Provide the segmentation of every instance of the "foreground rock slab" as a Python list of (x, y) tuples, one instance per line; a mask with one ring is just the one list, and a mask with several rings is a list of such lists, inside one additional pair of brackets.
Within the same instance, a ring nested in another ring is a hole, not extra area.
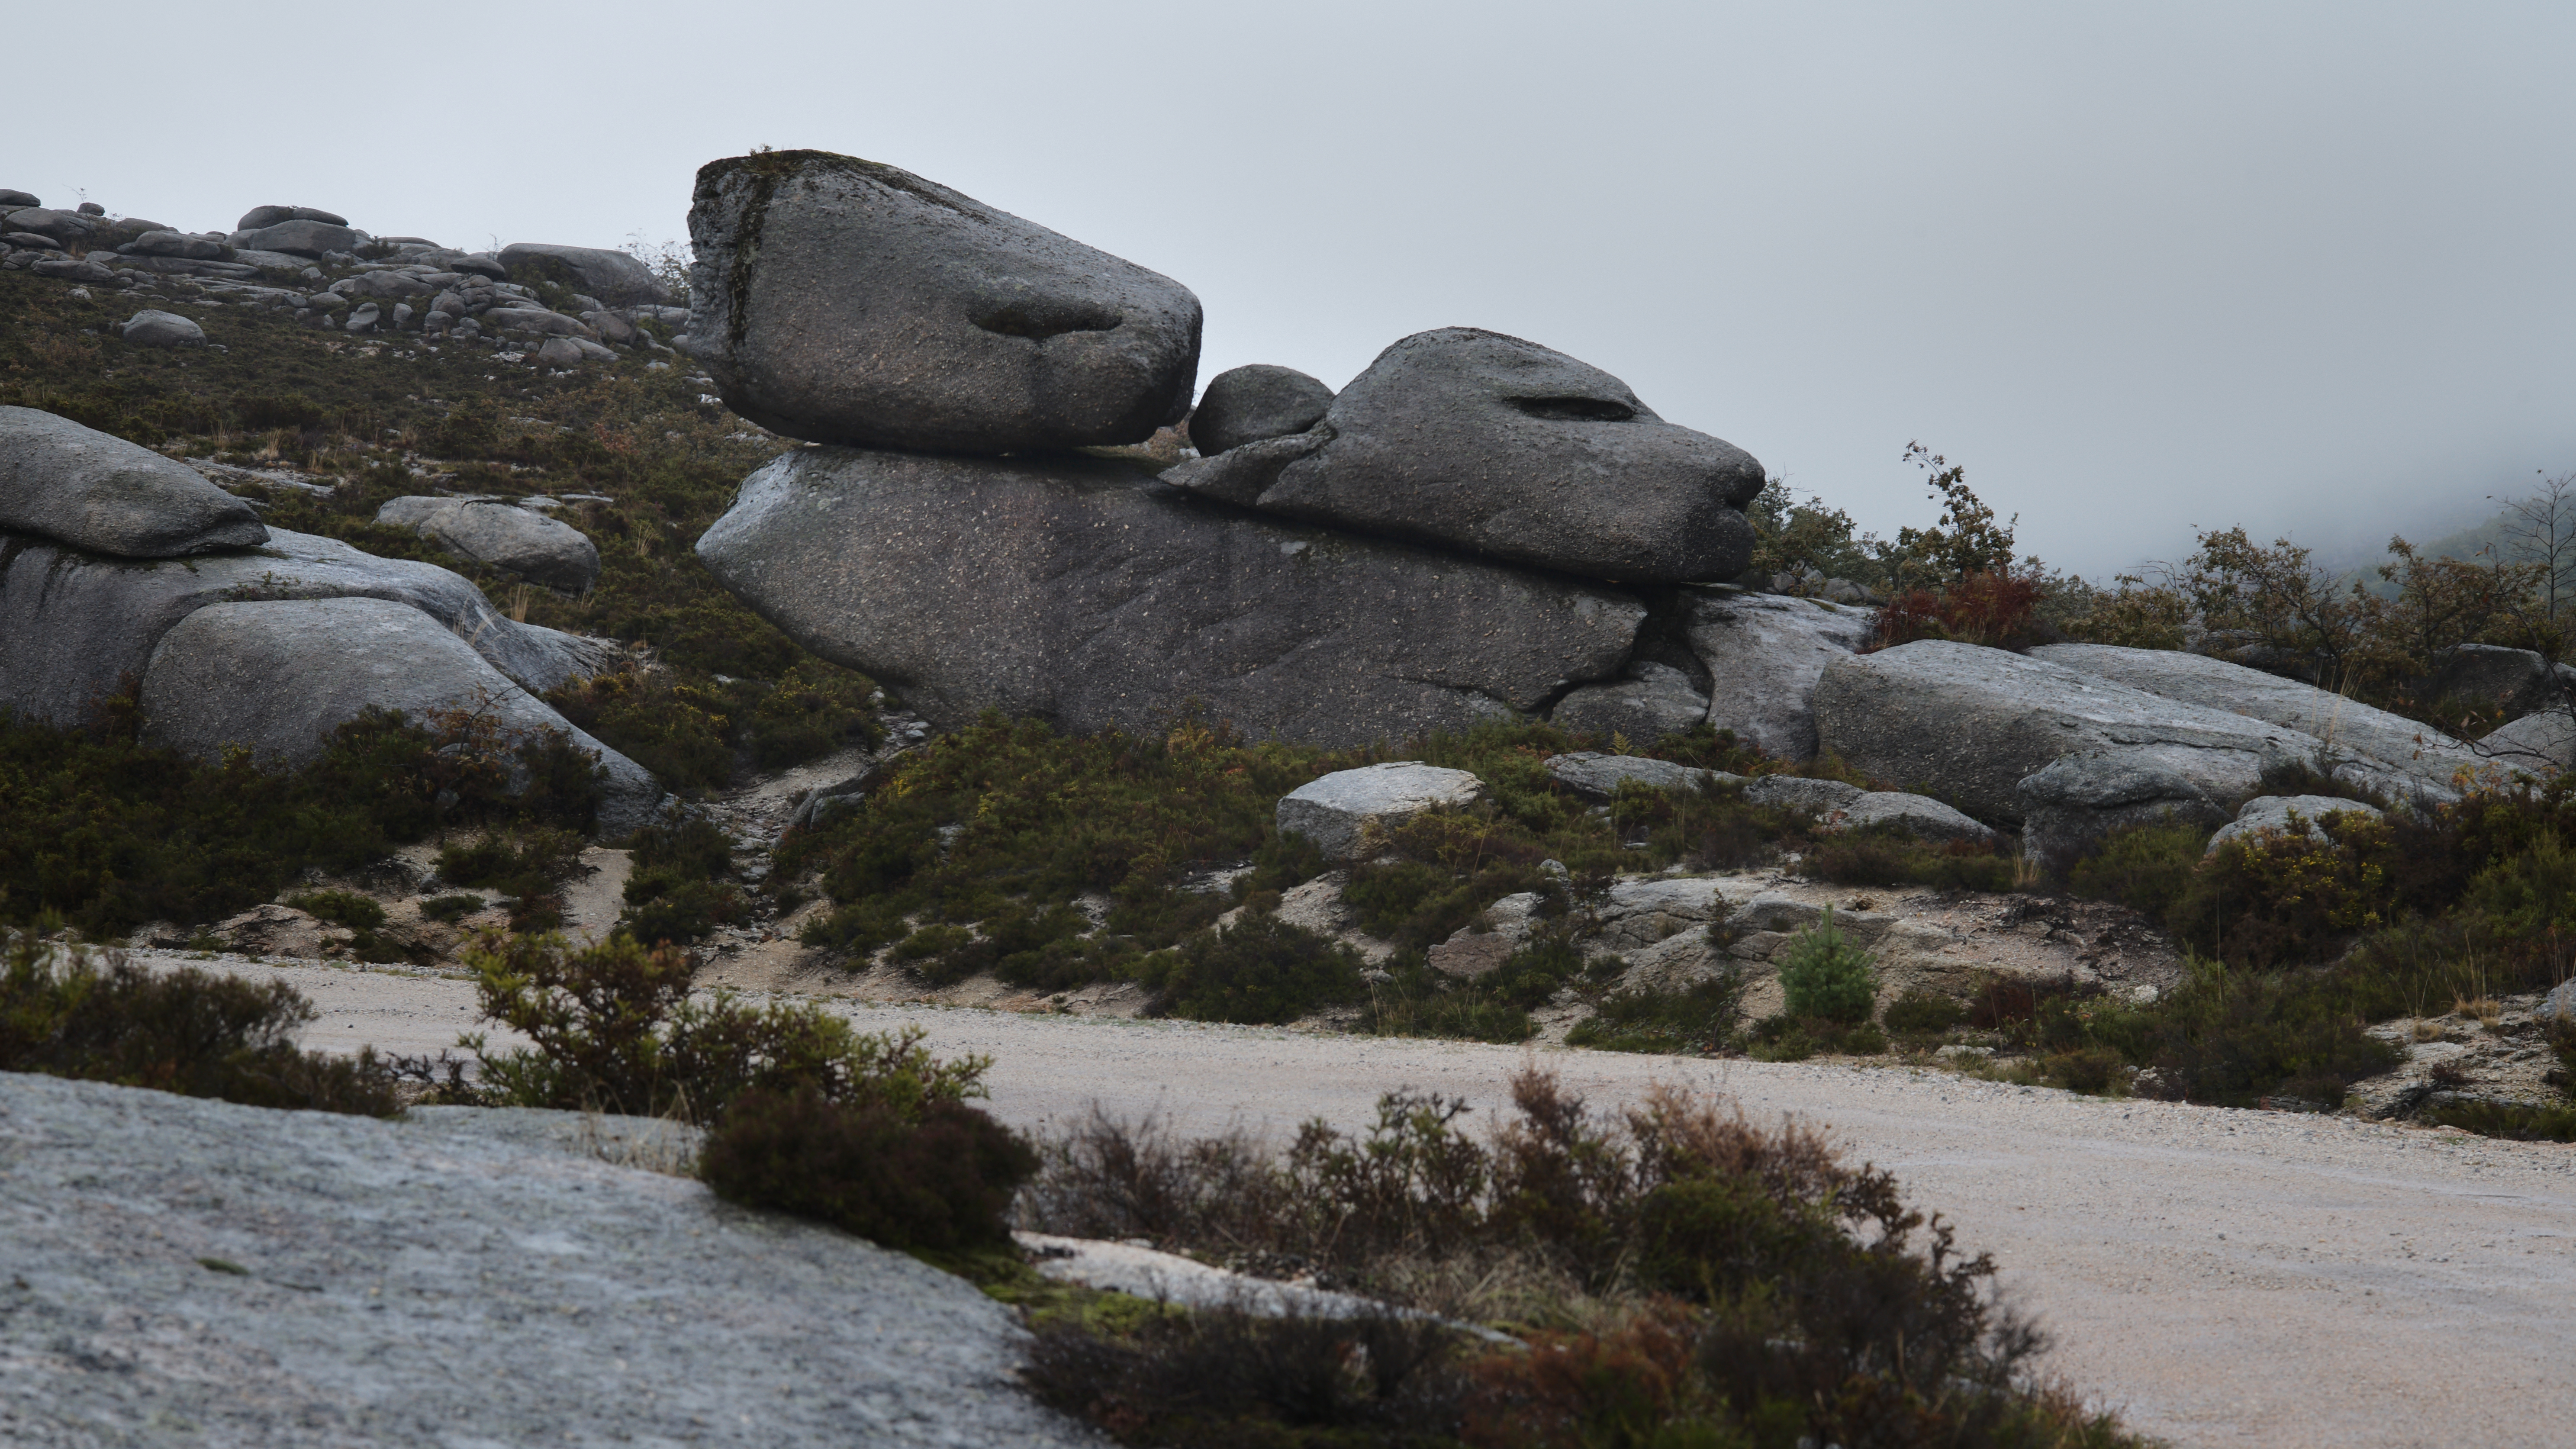
[(1201, 322), (1199, 299), (1179, 283), (894, 167), (819, 151), (785, 151), (722, 159), (700, 169), (693, 204), (690, 346), (732, 411), (779, 434), (820, 442), (977, 453), (1137, 443), (1186, 414), (1196, 378)]
[(960, 1280), (829, 1229), (727, 1207), (698, 1183), (582, 1156), (578, 1114), (435, 1109), (403, 1123), (265, 1110), (90, 1083), (0, 1074), (0, 1442), (37, 1444), (228, 1443), (291, 1446), (482, 1445), (579, 1442), (764, 1446), (1090, 1444), (1090, 1437), (1022, 1396), (1011, 1381), (1019, 1333), (1008, 1311)]
[(718, 581), (809, 649), (885, 682), (930, 720), (954, 727), (988, 708), (1047, 719), (1066, 731), (1153, 730), (1192, 705), (1252, 736), (1345, 746), (1537, 713), (1572, 685), (1623, 667), (1646, 610), (1633, 595), (1222, 509), (1158, 485), (1142, 470), (1108, 460), (965, 459), (818, 447), (786, 453), (754, 474), (696, 548)]

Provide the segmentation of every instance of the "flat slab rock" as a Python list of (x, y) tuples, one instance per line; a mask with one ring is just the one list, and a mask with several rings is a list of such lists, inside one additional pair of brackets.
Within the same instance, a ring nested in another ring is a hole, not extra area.
[(1557, 782), (1587, 799), (1605, 800), (1614, 795), (1621, 784), (1632, 782), (1653, 789), (1687, 788), (1703, 783), (1744, 784), (1747, 778), (1719, 771), (1690, 767), (1666, 760), (1588, 752), (1570, 752), (1550, 757), (1545, 767)]
[(639, 1443), (760, 1446), (1094, 1444), (1092, 1436), (1023, 1396), (1011, 1378), (1022, 1334), (1009, 1311), (960, 1280), (831, 1229), (727, 1206), (696, 1181), (611, 1164), (581, 1153), (579, 1114), (434, 1108), (398, 1122), (259, 1109), (98, 1084), (10, 1074), (0, 1084), (0, 1442), (71, 1445), (154, 1443), (363, 1446)]
[(1390, 828), (1431, 809), (1463, 807), (1484, 797), (1484, 783), (1471, 772), (1412, 762), (1386, 762), (1320, 776), (1280, 799), (1276, 807), (1277, 827), (1282, 834), (1301, 834), (1313, 841), (1329, 860), (1347, 859), (1354, 853), (1370, 823)]
[(746, 479), (733, 508), (699, 539), (698, 554), (723, 585), (814, 653), (877, 677), (936, 724), (960, 726), (987, 708), (1046, 719), (1069, 731), (1157, 729), (1191, 705), (1251, 736), (1348, 746), (1537, 713), (1573, 683), (1615, 674), (1625, 663), (1646, 609), (1632, 594), (1235, 511), (1164, 488), (1140, 468), (1103, 458), (975, 459), (817, 446), (786, 453)]

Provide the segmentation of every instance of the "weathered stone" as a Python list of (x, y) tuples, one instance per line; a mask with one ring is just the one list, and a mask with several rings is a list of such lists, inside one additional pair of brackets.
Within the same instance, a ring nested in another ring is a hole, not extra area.
[(2472, 748), (2486, 761), (2507, 771), (2523, 771), (2542, 776), (2576, 768), (2576, 719), (2567, 707), (2555, 705), (2518, 718), (2484, 735)]
[(0, 529), (36, 534), (81, 549), (128, 558), (165, 558), (259, 545), (269, 534), (248, 505), (210, 484), (189, 467), (140, 446), (49, 413), (21, 407), (0, 407)]
[(1873, 614), (1804, 598), (1723, 590), (1685, 590), (1681, 622), (1687, 646), (1709, 672), (1708, 722), (1777, 758), (1800, 763), (1817, 754), (1817, 734), (1813, 700), (1817, 682), (1830, 662), (1848, 657), (1870, 639), (1875, 627)]
[(303, 764), (321, 756), (335, 729), (371, 707), (400, 710), (418, 721), (458, 709), (484, 717), (514, 744), (554, 730), (596, 755), (608, 771), (596, 828), (605, 836), (622, 836), (649, 822), (665, 793), (647, 770), (574, 727), (429, 616), (403, 604), (369, 597), (214, 604), (194, 611), (162, 635), (143, 674), (139, 702), (145, 743), (217, 762), (234, 746), (247, 747), (261, 763)]
[(132, 254), (198, 260), (230, 261), (235, 259), (236, 249), (218, 239), (166, 230), (143, 232), (119, 250), (131, 249)]
[(2110, 835), (2132, 827), (2177, 823), (2210, 830), (2231, 818), (2229, 807), (2205, 789), (2169, 762), (2166, 750), (2115, 748), (2069, 753), (2022, 779), (2015, 788), (2023, 825), (2023, 853), (2053, 877), (2061, 876), (2078, 861), (2097, 852)]
[(2299, 732), (2327, 746), (2325, 755), (2356, 754), (2401, 775), (2415, 777), (2444, 795), (2455, 770), (2478, 763), (2476, 752), (2421, 723), (2367, 706), (2331, 691), (2236, 664), (2191, 653), (2065, 643), (2032, 648), (2031, 658), (2183, 703), (2226, 712)]
[(380, 306), (371, 300), (359, 304), (342, 324), (345, 330), (352, 333), (365, 333), (374, 330), (382, 315)]
[(1275, 810), (1279, 833), (1302, 835), (1314, 843), (1328, 860), (1348, 860), (1367, 843), (1370, 826), (1389, 831), (1428, 811), (1443, 808), (1464, 808), (1484, 798), (1485, 787), (1474, 773), (1413, 762), (1388, 762), (1320, 776), (1280, 799)]
[(201, 326), (191, 318), (164, 311), (147, 309), (137, 313), (120, 326), (120, 335), (128, 344), (166, 348), (204, 346), (206, 339)]
[(1624, 739), (1637, 744), (1650, 744), (1668, 734), (1686, 732), (1705, 721), (1709, 700), (1679, 668), (1649, 660), (1632, 662), (1622, 678), (1612, 682), (1582, 686), (1570, 692), (1549, 715), (1552, 722), (1570, 731)]
[(2546, 996), (2535, 1014), (2543, 1021), (2553, 1021), (2563, 1019), (2576, 1019), (2576, 979), (2555, 986)]
[(2374, 820), (2385, 818), (2385, 812), (2366, 802), (2330, 796), (2301, 795), (2297, 796), (2260, 796), (2245, 802), (2232, 821), (2216, 830), (2209, 841), (2204, 854), (2215, 854), (2221, 846), (2231, 841), (2252, 840), (2262, 833), (2287, 834), (2293, 829), (2293, 817), (2315, 829), (2323, 826), (2327, 816), (2338, 814), (2362, 815)]
[(1228, 454), (1173, 469), (1170, 482), (1284, 515), (1431, 542), (1509, 561), (1620, 581), (1661, 582), (1733, 578), (1748, 563), (1755, 536), (1741, 509), (1765, 481), (1758, 462), (1720, 439), (1663, 422), (1615, 377), (1534, 343), (1478, 329), (1449, 328), (1400, 339), (1334, 399), (1319, 426), (1320, 446), (1280, 468), (1253, 498)]
[(594, 309), (583, 313), (581, 319), (602, 342), (631, 345), (638, 340), (639, 334), (632, 323), (614, 311)]
[(426, 296), (436, 293), (439, 288), (420, 277), (406, 272), (385, 270), (367, 272), (333, 283), (332, 291), (351, 297), (369, 297), (386, 300)]
[(0, 217), (0, 227), (9, 231), (33, 233), (45, 236), (65, 245), (86, 242), (103, 229), (99, 223), (75, 213), (36, 207), (15, 209)]
[[(26, 269), (38, 275), (56, 279), (105, 284), (115, 281), (114, 271), (98, 261), (85, 257), (51, 256), (36, 260)], [(181, 263), (185, 266), (211, 265), (200, 263)]]
[(380, 508), (376, 523), (411, 527), (455, 554), (567, 593), (587, 591), (597, 579), (601, 563), (595, 545), (576, 528), (536, 512), (501, 503), (414, 496), (392, 499)]
[(270, 205), (253, 208), (237, 221), (236, 231), (255, 231), (292, 221), (316, 222), (342, 227), (348, 226), (346, 218), (335, 213), (308, 207)]
[(1329, 387), (1307, 374), (1283, 367), (1259, 364), (1233, 368), (1211, 380), (1190, 416), (1187, 429), (1191, 445), (1204, 455), (1214, 455), (1247, 443), (1305, 432), (1323, 418), (1335, 395)]
[(0, 188), (0, 211), (41, 207), (42, 203), (39, 198), (29, 192), (8, 188)]
[(1550, 757), (1545, 766), (1557, 782), (1587, 799), (1605, 800), (1613, 796), (1620, 784), (1632, 782), (1654, 789), (1692, 788), (1704, 781), (1722, 784), (1743, 784), (1745, 777), (1712, 770), (1695, 768), (1664, 760), (1586, 752), (1571, 752)]
[(2000, 838), (1994, 830), (1936, 799), (1906, 792), (1868, 792), (1832, 809), (1826, 824), (1833, 830), (1892, 829), (1927, 840), (1992, 844)]
[(579, 319), (536, 306), (496, 306), (482, 314), (483, 325), (494, 330), (521, 330), (545, 336), (584, 337), (596, 341), (596, 335)]
[(1990, 823), (2019, 824), (2024, 812), (2017, 792), (2020, 781), (2068, 753), (2136, 746), (2153, 755), (2211, 799), (2237, 799), (2257, 792), (2265, 769), (2315, 758), (2324, 746), (2316, 737), (2235, 713), (2180, 701), (2015, 653), (1945, 641), (1920, 641), (1866, 655), (1840, 657), (1825, 668), (1813, 696), (1820, 744), (1872, 778), (1928, 788)]
[(1762, 807), (1793, 810), (1815, 815), (1822, 815), (1848, 808), (1867, 793), (1858, 787), (1842, 781), (1783, 775), (1769, 775), (1756, 778), (1743, 794), (1746, 803)]
[(237, 231), (226, 240), (234, 247), (318, 259), (333, 253), (347, 252), (357, 244), (357, 233), (345, 226), (316, 220), (289, 220), (264, 227)]
[(2536, 651), (2466, 643), (2437, 654), (2435, 673), (2421, 686), (2421, 697), (2428, 703), (2449, 700), (2503, 712), (2509, 718), (2520, 718), (2561, 699), (2558, 677), (2550, 662)]
[(4, 241), (14, 248), (33, 251), (59, 252), (63, 248), (53, 238), (31, 232), (0, 232), (0, 241)]
[(568, 367), (583, 361), (583, 354), (575, 339), (557, 336), (546, 338), (537, 346), (532, 355), (537, 362), (554, 367)]
[(24, 719), (64, 726), (79, 724), (91, 705), (139, 679), (156, 643), (180, 620), (206, 605), (251, 600), (369, 597), (391, 600), (427, 614), (521, 685), (538, 694), (603, 668), (609, 654), (599, 643), (501, 617), (471, 581), (437, 565), (373, 557), (333, 539), (273, 530), (264, 548), (156, 563), (107, 558), (21, 535), (0, 534), (0, 704)]
[(495, 282), (506, 281), (509, 269), (494, 255), (487, 253), (472, 253), (448, 259), (444, 263), (457, 272), (480, 277)]
[(1344, 746), (1532, 714), (1573, 684), (1615, 673), (1625, 662), (1645, 609), (1622, 593), (1224, 510), (1159, 487), (1138, 469), (1108, 459), (980, 460), (827, 448), (789, 451), (756, 473), (696, 547), (719, 581), (811, 650), (878, 678), (943, 727), (966, 724), (985, 708), (1049, 719), (1065, 730), (1149, 729), (1192, 702), (1249, 734)]
[(708, 370), (728, 408), (773, 432), (813, 441), (936, 451), (993, 453), (1141, 442), (1187, 413), (1195, 380), (1202, 313), (1197, 298), (1176, 282), (892, 167), (823, 152), (797, 151), (721, 159), (700, 170), (689, 223), (695, 251), (689, 350)]
[(673, 297), (642, 261), (622, 251), (552, 244), (515, 243), (503, 248), (496, 258), (511, 278), (530, 283), (540, 280), (556, 283), (589, 295), (592, 308), (671, 303)]
[(728, 1205), (690, 1178), (642, 1170), (693, 1157), (695, 1133), (651, 1119), (509, 1109), (418, 1107), (394, 1120), (255, 1107), (98, 1083), (0, 1075), (0, 1155), (10, 1175), (0, 1199), (0, 1288), (15, 1295), (0, 1322), (10, 1440), (22, 1446), (187, 1440), (298, 1449), (397, 1444), (493, 1447), (565, 1440), (716, 1449), (1067, 1449), (1101, 1442), (1097, 1432), (1035, 1404), (1015, 1378), (1027, 1339), (1016, 1314), (962, 1279), (830, 1227)]

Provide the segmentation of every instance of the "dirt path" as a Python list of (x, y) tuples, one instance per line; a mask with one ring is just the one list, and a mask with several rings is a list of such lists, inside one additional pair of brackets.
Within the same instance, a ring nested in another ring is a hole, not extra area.
[[(1994, 1252), (2013, 1297), (2055, 1331), (2051, 1368), (2126, 1411), (2137, 1426), (2190, 1446), (2566, 1445), (2576, 1433), (2576, 1151), (2328, 1118), (2074, 1097), (1911, 1070), (1737, 1063), (1553, 1050), (1538, 1059), (1600, 1104), (1623, 1099), (1659, 1078), (1729, 1092), (1757, 1117), (1787, 1112), (1830, 1127), (1851, 1152), (1897, 1171), (1914, 1199), (1957, 1223), (1961, 1244)], [(939, 1050), (991, 1054), (993, 1109), (1023, 1126), (1082, 1114), (1095, 1099), (1115, 1114), (1163, 1113), (1188, 1128), (1286, 1127), (1311, 1116), (1362, 1124), (1380, 1092), (1405, 1084), (1495, 1105), (1524, 1050), (1465, 1044), (1306, 1035), (1272, 1030), (832, 1003), (869, 1029), (920, 1021)], [(307, 1035), (316, 1045), (435, 1051), (471, 1023), (471, 990), (462, 979), (328, 968), (232, 966), (291, 978), (325, 1014)]]

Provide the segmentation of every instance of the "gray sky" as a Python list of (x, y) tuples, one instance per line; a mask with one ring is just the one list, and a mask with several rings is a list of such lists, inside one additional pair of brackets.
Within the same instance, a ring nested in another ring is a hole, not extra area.
[(1901, 449), (1914, 438), (1946, 453), (2049, 561), (2093, 574), (2187, 550), (2189, 526), (2240, 522), (2339, 551), (2440, 532), (2483, 514), (2482, 496), (2576, 467), (2576, 127), (2570, 124), (2576, 6), (2536, 5), (1947, 3), (1943, 5), (1189, 4), (448, 4), (426, 9), (123, 4), (109, 45), (82, 6), (22, 7), (11, 22), (11, 114), (0, 184), (204, 230), (265, 202), (328, 206), (370, 231), (467, 244), (681, 239), (694, 168), (758, 144), (837, 150), (899, 165), (1185, 281), (1208, 308), (1203, 379), (1241, 362), (1280, 362), (1342, 385), (1394, 338), (1440, 325), (1481, 325), (1551, 345), (1622, 376), (1664, 417), (1722, 435), (1883, 533), (1933, 513)]

